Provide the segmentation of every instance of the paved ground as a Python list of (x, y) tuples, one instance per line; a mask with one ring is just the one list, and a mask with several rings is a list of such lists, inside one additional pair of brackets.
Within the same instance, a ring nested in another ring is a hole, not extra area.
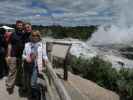
[[(88, 80), (86, 80), (78, 76), (74, 75), (70, 73), (69, 74), (69, 79), (68, 81), (64, 81), (62, 80), (63, 83), (65, 87), (72, 99), (73, 100), (98, 100), (96, 99), (101, 100), (119, 100), (119, 96), (113, 92), (103, 88)], [(12, 95), (9, 95), (7, 91), (6, 92), (5, 81), (6, 78), (4, 78), (0, 80), (0, 100), (27, 100), (27, 98), (21, 97), (19, 96), (18, 87), (15, 87), (14, 92)], [(58, 74), (63, 75), (62, 71), (58, 70), (56, 70)]]
[[(111, 91), (106, 89), (99, 86), (93, 82), (89, 80), (84, 79), (76, 75), (69, 73), (68, 76), (69, 74), (68, 79), (68, 81), (63, 81), (64, 84), (69, 94), (72, 98), (72, 100), (120, 100), (119, 96), (115, 93)], [(61, 69), (57, 69), (56, 71), (62, 78), (63, 74), (63, 71)]]
[(27, 100), (27, 98), (21, 97), (19, 96), (18, 87), (15, 87), (14, 89), (14, 93), (10, 95), (8, 93), (6, 90), (5, 81), (6, 78), (4, 78), (0, 80), (0, 100)]

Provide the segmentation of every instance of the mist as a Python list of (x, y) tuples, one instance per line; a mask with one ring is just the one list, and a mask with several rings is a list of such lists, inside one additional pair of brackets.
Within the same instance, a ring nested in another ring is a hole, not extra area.
[(120, 0), (117, 1), (114, 1), (114, 5), (117, 5), (117, 20), (113, 23), (106, 24), (99, 26), (98, 30), (94, 33), (93, 34), (90, 40), (87, 40), (90, 42), (88, 43), (95, 44), (103, 45), (108, 44), (128, 44), (132, 42), (133, 40), (133, 16), (132, 7), (133, 1), (131, 0), (121, 0), (121, 3)]

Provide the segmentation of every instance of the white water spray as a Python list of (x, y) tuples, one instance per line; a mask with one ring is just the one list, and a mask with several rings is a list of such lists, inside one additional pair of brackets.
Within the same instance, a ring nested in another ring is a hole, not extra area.
[(123, 28), (112, 25), (111, 26), (107, 27), (109, 26), (100, 26), (96, 32), (94, 33), (89, 41), (89, 43), (99, 45), (115, 44), (128, 44), (132, 42), (133, 40), (133, 27), (129, 28)]
[(133, 13), (131, 9), (132, 9), (133, 1), (131, 0), (115, 0), (114, 3), (114, 4), (116, 8), (116, 12), (117, 18), (115, 23), (108, 25), (103, 25), (98, 28), (98, 29), (92, 36), (88, 43), (99, 45), (116, 44), (128, 44), (132, 42), (133, 40)]

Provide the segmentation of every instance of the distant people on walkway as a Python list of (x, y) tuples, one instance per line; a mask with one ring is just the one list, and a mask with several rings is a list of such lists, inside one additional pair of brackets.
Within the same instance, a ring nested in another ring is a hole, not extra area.
[(31, 41), (25, 44), (25, 46), (22, 57), (25, 63), (25, 66), (27, 66), (28, 70), (26, 70), (27, 72), (25, 73), (29, 74), (29, 78), (28, 76), (27, 81), (29, 81), (29, 86), (31, 90), (30, 89), (31, 95), (32, 98), (36, 98), (36, 94), (37, 95), (35, 91), (37, 90), (37, 82), (38, 74), (41, 73), (44, 67), (43, 68), (43, 64), (45, 64), (49, 61), (48, 60), (46, 52), (46, 44), (44, 44), (41, 40), (41, 35), (39, 31), (37, 30), (33, 31), (32, 32), (31, 37)]
[[(17, 22), (16, 20), (16, 26), (15, 31), (16, 32), (12, 33), (10, 41), (8, 45), (8, 50), (6, 60), (8, 64), (9, 68), (9, 72), (6, 82), (7, 91), (10, 93), (12, 93), (14, 88), (16, 77), (16, 76), (20, 78), (18, 79), (22, 79), (18, 76), (20, 75), (21, 76), (20, 74), (22, 74), (20, 70), (22, 69), (21, 66), (22, 65), (21, 62), (22, 64), (21, 57), (22, 59), (22, 54), (24, 47), (23, 37), (24, 35), (24, 29), (23, 31), (24, 27), (23, 28), (24, 24), (22, 21), (18, 20)], [(21, 83), (21, 80), (18, 81)]]

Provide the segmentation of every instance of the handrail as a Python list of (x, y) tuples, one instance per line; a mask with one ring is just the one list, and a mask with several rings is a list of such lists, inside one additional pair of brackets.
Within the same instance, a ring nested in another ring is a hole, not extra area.
[(61, 100), (71, 100), (71, 99), (66, 90), (62, 83), (56, 74), (53, 68), (51, 63), (49, 61), (46, 66), (47, 68), (47, 70), (49, 74), (48, 78), (49, 76), (52, 80), (53, 84), (55, 87), (57, 91), (57, 93), (58, 93)]
[(44, 73), (42, 74), (45, 80), (46, 84), (47, 90), (50, 100), (54, 100), (54, 95), (52, 93), (52, 89), (50, 87), (50, 83), (48, 78), (46, 74), (47, 73)]
[[(46, 49), (48, 56), (49, 60), (53, 63), (54, 58), (53, 60), (54, 56), (55, 57), (63, 59), (63, 63), (64, 75), (64, 80), (66, 80), (67, 82), (68, 76), (68, 69), (66, 65), (68, 58), (70, 49), (72, 45), (72, 43), (67, 43), (54, 41), (52, 42), (46, 42), (46, 47), (47, 51)], [(62, 51), (59, 50), (62, 49)], [(54, 47), (55, 45), (55, 49)]]

